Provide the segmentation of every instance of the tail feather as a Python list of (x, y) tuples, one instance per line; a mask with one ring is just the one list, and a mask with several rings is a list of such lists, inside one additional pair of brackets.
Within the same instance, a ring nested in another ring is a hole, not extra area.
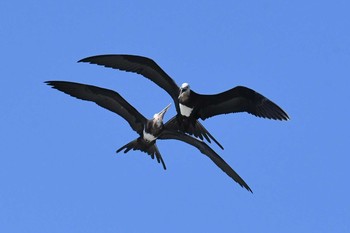
[(194, 125), (195, 130), (193, 131), (196, 133), (202, 134), (209, 143), (211, 143), (210, 139), (208, 138), (210, 138), (222, 149), (224, 149), (222, 145), (211, 135), (201, 123), (197, 120), (196, 121)]
[(210, 144), (212, 139), (221, 149), (224, 149), (222, 145), (214, 138), (198, 120), (192, 121), (190, 119), (186, 118), (182, 118), (178, 119), (178, 116), (176, 116), (171, 119), (165, 124), (165, 127), (172, 130), (178, 130), (194, 136), (202, 140), (207, 140)]
[(124, 150), (124, 153), (126, 153), (130, 151), (131, 150), (139, 150), (146, 153), (151, 156), (152, 159), (156, 158), (158, 162), (158, 163), (162, 163), (164, 170), (166, 170), (166, 166), (162, 157), (159, 151), (155, 142), (148, 143), (143, 140), (142, 138), (138, 138), (128, 143), (117, 150), (116, 153), (118, 153)]

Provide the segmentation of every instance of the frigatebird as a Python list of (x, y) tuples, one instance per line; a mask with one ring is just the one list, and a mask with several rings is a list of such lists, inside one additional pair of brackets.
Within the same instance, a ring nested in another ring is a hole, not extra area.
[(169, 105), (160, 112), (154, 115), (152, 119), (147, 119), (141, 114), (121, 96), (117, 92), (95, 86), (71, 82), (61, 81), (46, 81), (45, 83), (56, 89), (79, 99), (94, 102), (100, 106), (113, 112), (119, 115), (127, 121), (133, 130), (139, 134), (138, 138), (128, 143), (117, 150), (117, 153), (124, 150), (124, 154), (131, 150), (139, 150), (148, 154), (154, 159), (154, 155), (157, 159), (158, 163), (162, 163), (164, 169), (166, 169), (164, 161), (157, 147), (156, 142), (157, 139), (174, 139), (182, 141), (197, 148), (202, 153), (210, 158), (216, 165), (241, 186), (252, 192), (250, 188), (240, 176), (213, 150), (204, 142), (177, 130), (174, 130), (168, 127), (168, 123), (163, 124), (163, 118), (170, 105)]
[(249, 88), (242, 86), (237, 86), (224, 92), (212, 95), (207, 95), (199, 94), (191, 90), (188, 83), (184, 83), (179, 87), (175, 82), (156, 62), (149, 58), (135, 55), (111, 55), (101, 55), (88, 57), (80, 60), (77, 62), (85, 62), (125, 71), (137, 73), (152, 81), (167, 92), (172, 98), (175, 104), (177, 115), (170, 120), (169, 127), (188, 133), (203, 140), (203, 136), (210, 143), (210, 138), (214, 141), (223, 149), (216, 139), (202, 126), (198, 120), (200, 118), (203, 120), (217, 115), (230, 113), (245, 112), (252, 114), (259, 117), (277, 120), (288, 120), (289, 116), (277, 105), (259, 93)]

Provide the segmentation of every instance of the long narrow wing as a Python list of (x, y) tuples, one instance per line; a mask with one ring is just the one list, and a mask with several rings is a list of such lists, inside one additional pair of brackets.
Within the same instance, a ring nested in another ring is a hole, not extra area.
[(206, 144), (205, 143), (194, 138), (188, 135), (178, 132), (170, 130), (164, 130), (158, 138), (159, 139), (174, 139), (182, 141), (191, 145), (195, 147), (201, 151), (201, 153), (205, 154), (207, 156), (223, 171), (242, 187), (246, 188), (248, 191), (253, 192), (250, 188), (246, 183), (221, 157)]
[(143, 129), (147, 119), (141, 114), (115, 91), (110, 90), (94, 86), (71, 82), (61, 81), (46, 81), (45, 83), (49, 85), (53, 88), (63, 92), (67, 94), (82, 100), (90, 101), (94, 102), (100, 106), (109, 110), (121, 116), (130, 124), (131, 128), (135, 131), (140, 135), (142, 135)]
[(241, 112), (247, 112), (256, 116), (270, 119), (279, 120), (288, 120), (289, 118), (288, 114), (282, 110), (279, 106), (274, 103), (267, 98), (255, 91), (246, 87), (238, 86), (225, 92), (220, 93), (215, 95), (202, 95), (195, 93), (201, 101), (202, 105), (198, 108), (197, 113), (197, 118), (205, 119), (216, 115), (223, 114)]
[(166, 91), (172, 98), (174, 101), (178, 113), (179, 111), (178, 102), (179, 88), (175, 82), (156, 62), (149, 58), (140, 56), (132, 55), (111, 55), (101, 55), (88, 57), (80, 60), (77, 62), (85, 62), (93, 64), (101, 65), (107, 67), (129, 72), (133, 72), (141, 75), (152, 81), (157, 85)]

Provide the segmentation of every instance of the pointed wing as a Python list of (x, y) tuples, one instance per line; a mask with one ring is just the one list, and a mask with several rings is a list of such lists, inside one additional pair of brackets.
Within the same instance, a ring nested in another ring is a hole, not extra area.
[(145, 57), (133, 55), (114, 55), (101, 55), (88, 57), (80, 60), (77, 62), (85, 62), (93, 64), (101, 65), (107, 67), (129, 72), (133, 72), (141, 75), (152, 81), (157, 85), (163, 89), (171, 96), (174, 101), (178, 113), (179, 111), (178, 102), (179, 88), (172, 78), (155, 62), (152, 59)]
[(202, 104), (197, 110), (196, 118), (206, 119), (213, 116), (223, 114), (241, 112), (247, 112), (256, 116), (270, 119), (279, 120), (288, 120), (289, 116), (277, 105), (262, 95), (255, 91), (246, 87), (238, 86), (225, 92), (220, 93), (215, 95), (203, 95), (197, 94), (199, 99)]
[(182, 141), (191, 145), (195, 147), (201, 151), (201, 153), (205, 154), (207, 156), (223, 171), (242, 187), (246, 188), (248, 191), (253, 192), (250, 188), (240, 176), (217, 154), (206, 144), (205, 143), (194, 138), (188, 135), (178, 132), (170, 130), (164, 130), (158, 138), (159, 139), (174, 139)]
[(94, 102), (100, 106), (109, 110), (121, 116), (130, 124), (131, 128), (139, 134), (142, 135), (143, 129), (147, 119), (142, 115), (115, 91), (110, 90), (90, 85), (81, 84), (72, 82), (58, 81), (46, 81), (45, 83), (49, 85), (53, 88), (63, 92), (67, 94), (82, 100), (90, 101)]

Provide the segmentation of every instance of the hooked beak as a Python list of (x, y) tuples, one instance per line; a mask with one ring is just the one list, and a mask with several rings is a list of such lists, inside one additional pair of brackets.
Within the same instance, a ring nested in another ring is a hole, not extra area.
[(170, 102), (170, 104), (166, 106), (163, 110), (158, 113), (159, 118), (162, 120), (163, 120), (163, 118), (168, 109), (170, 108), (171, 104)]

